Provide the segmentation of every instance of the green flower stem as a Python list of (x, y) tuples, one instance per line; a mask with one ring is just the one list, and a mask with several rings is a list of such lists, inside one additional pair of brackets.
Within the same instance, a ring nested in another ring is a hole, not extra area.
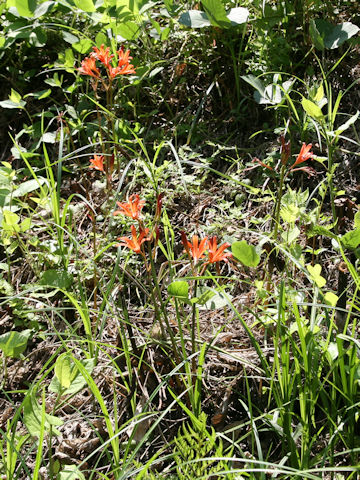
[[(197, 314), (196, 316), (197, 310), (196, 303), (194, 302), (192, 306), (192, 313), (191, 334), (191, 352), (193, 356), (192, 359), (192, 373), (195, 374), (197, 369), (196, 360), (195, 356), (194, 356), (196, 349), (196, 337), (195, 332), (196, 322)], [(198, 287), (198, 280), (197, 278), (194, 282), (194, 294), (196, 298)]]
[[(171, 343), (177, 364), (181, 363), (173, 331), (168, 318), (165, 306), (163, 302), (157, 276), (150, 242), (146, 242), (148, 243), (148, 250), (150, 262), (150, 271), (149, 280), (153, 280), (154, 290), (150, 284), (150, 289), (155, 311), (156, 316), (159, 320), (162, 334), (166, 339), (166, 332), (170, 337)], [(161, 317), (163, 317), (166, 325), (166, 331), (164, 328)], [(157, 298), (155, 297), (154, 292), (155, 288)], [(158, 305), (160, 305), (160, 311)]]
[(286, 165), (282, 165), (280, 173), (280, 179), (276, 202), (275, 206), (275, 210), (272, 223), (273, 235), (274, 239), (276, 239), (277, 238), (279, 222), (280, 212), (281, 202), (283, 191), (283, 186), (285, 177), (286, 169)]
[(339, 233), (338, 228), (337, 219), (337, 215), (335, 205), (335, 199), (333, 183), (333, 175), (334, 171), (333, 160), (334, 148), (330, 141), (329, 143), (328, 141), (328, 137), (326, 137), (326, 139), (328, 143), (328, 163), (329, 175), (328, 180), (330, 199), (331, 207), (333, 218), (334, 224), (335, 222), (334, 229), (335, 233), (337, 234)]

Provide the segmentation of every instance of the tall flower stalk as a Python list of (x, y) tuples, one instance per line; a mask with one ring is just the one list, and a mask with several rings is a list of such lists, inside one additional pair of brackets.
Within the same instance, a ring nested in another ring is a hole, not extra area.
[[(98, 95), (99, 87), (106, 92), (106, 105), (109, 112), (106, 116), (108, 131), (115, 135), (115, 129), (113, 113), (114, 85), (115, 79), (127, 75), (136, 73), (135, 67), (129, 62), (133, 59), (130, 55), (130, 50), (126, 50), (122, 47), (114, 54), (110, 54), (110, 47), (105, 48), (103, 43), (100, 48), (93, 46), (93, 52), (81, 62), (81, 66), (77, 69), (81, 75), (91, 76), (91, 84), (97, 100), (99, 99)], [(101, 119), (101, 115), (98, 102), (96, 102), (97, 117), (99, 128), (99, 135), (105, 164), (103, 170), (106, 174), (106, 185), (109, 192), (112, 180), (112, 174), (115, 157), (115, 154), (110, 151), (108, 144), (104, 141), (104, 137)]]

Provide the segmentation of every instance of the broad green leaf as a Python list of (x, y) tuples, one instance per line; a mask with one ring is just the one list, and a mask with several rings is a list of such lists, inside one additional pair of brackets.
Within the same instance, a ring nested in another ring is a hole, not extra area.
[(20, 16), (27, 17), (33, 17), (36, 7), (36, 0), (15, 0), (15, 6)]
[(231, 9), (229, 13), (227, 14), (227, 18), (230, 20), (232, 25), (239, 25), (247, 22), (249, 15), (249, 11), (247, 8), (241, 7), (236, 7)]
[(179, 23), (188, 27), (195, 28), (202, 28), (206, 27), (211, 26), (211, 23), (208, 17), (205, 12), (197, 10), (188, 10), (180, 15), (179, 19)]
[(195, 303), (199, 305), (199, 310), (214, 310), (225, 307), (228, 303), (228, 299), (233, 298), (228, 294), (225, 296), (224, 292), (219, 291), (215, 291), (207, 287), (199, 287), (197, 291), (196, 299), (192, 299), (196, 302)]
[(73, 281), (73, 277), (65, 271), (58, 271), (54, 269), (49, 269), (44, 272), (41, 277), (39, 283), (41, 285), (48, 286), (65, 290), (69, 288)]
[(256, 267), (260, 261), (260, 257), (256, 251), (255, 247), (249, 244), (245, 240), (241, 241), (237, 241), (232, 244), (231, 248), (233, 256), (238, 260), (244, 265), (248, 267)]
[(21, 232), (25, 232), (30, 229), (31, 225), (31, 219), (30, 217), (26, 217), (20, 224), (20, 230)]
[(224, 28), (230, 28), (231, 23), (226, 14), (225, 8), (221, 0), (202, 0), (202, 5), (212, 25), (217, 27)]
[[(27, 395), (23, 403), (24, 412), (23, 418), (26, 426), (30, 434), (35, 437), (38, 437), (41, 429), (42, 409), (38, 402), (34, 391), (33, 391)], [(52, 434), (58, 435), (61, 433), (54, 427), (63, 425), (63, 421), (56, 417), (45, 413), (45, 430), (49, 433), (51, 425), (52, 427)]]
[(63, 37), (64, 41), (72, 45), (72, 44), (77, 43), (79, 42), (79, 38), (73, 34), (66, 30), (63, 30), (61, 33)]
[(58, 87), (62, 87), (63, 77), (62, 75), (59, 79), (59, 75), (58, 72), (55, 72), (53, 78), (49, 78), (43, 81), (46, 83), (51, 86)]
[(313, 266), (309, 264), (309, 265), (306, 266), (310, 274), (310, 276), (314, 283), (320, 288), (322, 288), (326, 283), (326, 282), (325, 278), (321, 276), (321, 272), (322, 268), (321, 265), (317, 264)]
[(57, 358), (55, 365), (54, 371), (62, 389), (66, 389), (70, 387), (71, 383), (71, 366), (70, 359), (68, 354), (64, 353)]
[(360, 244), (360, 228), (357, 228), (353, 230), (348, 232), (342, 236), (340, 240), (343, 247), (344, 248), (352, 250), (356, 249)]
[(63, 470), (59, 473), (59, 477), (58, 480), (85, 480), (85, 476), (84, 475), (79, 469), (76, 465), (65, 465)]
[(118, 24), (116, 28), (117, 35), (119, 35), (125, 39), (126, 40), (132, 40), (138, 37), (140, 33), (141, 32), (140, 27), (136, 22), (132, 21), (129, 21)]
[(0, 335), (0, 348), (3, 352), (6, 358), (7, 357), (19, 358), (22, 353), (26, 350), (28, 339), (31, 333), (31, 330), (25, 330), (20, 332), (13, 331)]
[[(78, 392), (87, 385), (86, 379), (85, 379), (71, 359), (70, 360), (71, 370), (70, 374), (70, 378), (71, 382), (69, 387), (65, 390), (63, 390), (59, 381), (56, 375), (53, 378), (49, 386), (49, 390), (56, 393), (60, 393), (63, 395), (67, 395), (74, 394)], [(80, 362), (81, 363), (90, 376), (92, 372), (95, 365), (95, 359), (87, 359)]]
[(26, 103), (27, 102), (21, 101), (20, 103), (16, 103), (10, 100), (3, 100), (5, 101), (0, 101), (0, 107), (7, 109), (22, 109)]
[(299, 229), (295, 224), (294, 228), (291, 229), (282, 233), (281, 235), (284, 240), (288, 243), (291, 244), (289, 243), (295, 242), (293, 241), (297, 239), (300, 234), (300, 230)]
[(32, 92), (28, 94), (25, 95), (24, 98), (31, 97), (33, 97), (40, 100), (48, 97), (51, 93), (51, 89), (45, 89), (47, 90), (43, 90), (36, 92)]
[(354, 220), (354, 225), (356, 228), (360, 228), (360, 211), (359, 211), (355, 213)]
[(40, 27), (33, 29), (29, 36), (29, 43), (33, 46), (38, 47), (36, 48), (42, 47), (46, 44), (47, 40), (47, 35), (45, 30)]
[(74, 3), (77, 8), (85, 12), (95, 12), (96, 10), (92, 0), (74, 0)]
[(291, 224), (295, 222), (298, 217), (300, 212), (300, 208), (296, 205), (292, 204), (281, 207), (280, 214), (283, 221), (289, 224)]
[(15, 103), (20, 103), (22, 98), (20, 94), (16, 91), (13, 89), (11, 89), (11, 94), (9, 96), (9, 100), (13, 101)]
[(258, 91), (261, 96), (264, 96), (265, 88), (265, 86), (261, 80), (253, 75), (250, 74), (250, 75), (241, 76), (240, 78), (241, 78), (248, 83), (254, 88)]
[(47, 132), (42, 135), (41, 140), (42, 141), (45, 143), (48, 143), (53, 144), (56, 142), (57, 132), (55, 131), (53, 132)]
[(139, 12), (139, 8), (138, 1), (136, 0), (116, 0), (116, 9), (124, 9), (129, 11), (134, 14), (138, 14)]
[(55, 5), (57, 3), (54, 1), (46, 1), (42, 3), (40, 3), (35, 10), (34, 14), (34, 18), (39, 18), (50, 11)]
[(20, 217), (15, 213), (8, 210), (3, 210), (3, 217), (2, 227), (5, 229), (13, 229), (19, 223), (20, 219)]
[(95, 40), (96, 46), (100, 48), (100, 47), (103, 43), (106, 47), (108, 41), (108, 37), (102, 32), (100, 32), (96, 35)]
[(338, 356), (339, 352), (338, 349), (338, 345), (334, 342), (330, 342), (326, 350), (326, 354), (330, 362), (331, 363), (335, 361)]
[(324, 120), (324, 116), (319, 106), (304, 97), (303, 97), (301, 102), (303, 107), (303, 108), (308, 115), (313, 118), (319, 122), (323, 120)]
[(316, 49), (324, 51), (325, 47), (323, 38), (318, 29), (316, 23), (314, 19), (310, 19), (309, 32), (313, 43)]
[(17, 189), (12, 192), (12, 196), (15, 197), (20, 197), (25, 195), (39, 188), (40, 188), (40, 186), (46, 182), (46, 179), (42, 177), (37, 177), (37, 179), (33, 179), (23, 182)]
[(338, 48), (340, 46), (352, 37), (358, 33), (359, 29), (356, 25), (350, 22), (346, 22), (339, 24), (335, 25), (321, 18), (314, 20), (316, 28), (323, 40), (324, 46), (325, 48), (332, 49)]
[(26, 104), (26, 102), (22, 100), (22, 98), (20, 94), (13, 89), (11, 89), (11, 93), (8, 100), (5, 100), (0, 102), (0, 106), (3, 108), (7, 108), (11, 109), (18, 108), (22, 109)]
[[(82, 54), (86, 54), (91, 48), (93, 44), (92, 45), (92, 41), (86, 38), (84, 38), (79, 41), (80, 42), (74, 43), (73, 42), (72, 47), (78, 52)], [(78, 0), (81, 2), (82, 2), (82, 0)]]
[(338, 297), (335, 293), (331, 292), (327, 292), (324, 297), (325, 303), (328, 305), (335, 307), (337, 303), (338, 299)]
[(14, 289), (10, 283), (0, 276), (0, 293), (2, 293), (6, 295), (7, 296), (13, 295), (14, 293)]
[(185, 298), (188, 299), (188, 295), (189, 287), (188, 283), (185, 281), (175, 281), (168, 285), (168, 291), (169, 295), (181, 298)]
[[(3, 186), (3, 188), (0, 188), (0, 207), (3, 208), (6, 204), (10, 203), (8, 201), (8, 197), (11, 192), (11, 190), (10, 188), (6, 188), (6, 186)], [(1, 214), (1, 222), (2, 224), (2, 219), (3, 217)]]

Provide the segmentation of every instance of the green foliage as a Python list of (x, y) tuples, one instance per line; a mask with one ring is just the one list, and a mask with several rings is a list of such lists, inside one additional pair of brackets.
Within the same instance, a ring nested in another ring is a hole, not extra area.
[(67, 290), (71, 285), (73, 281), (73, 276), (65, 272), (57, 271), (53, 269), (49, 269), (44, 272), (41, 277), (39, 283), (40, 285)]
[(31, 333), (31, 330), (28, 329), (21, 332), (13, 331), (0, 335), (0, 349), (4, 353), (5, 357), (19, 358), (24, 351), (25, 351), (27, 347), (27, 343)]
[(53, 415), (47, 414), (39, 403), (37, 399), (35, 390), (31, 390), (27, 395), (24, 401), (23, 406), (23, 410), (24, 422), (30, 434), (34, 437), (39, 437), (42, 433), (43, 430), (49, 434), (59, 435), (60, 433), (55, 427), (63, 425), (63, 421), (57, 417)]
[[(199, 424), (197, 429), (185, 424), (180, 428), (178, 433), (174, 440), (173, 456), (176, 464), (177, 479), (182, 480), (191, 480), (204, 477), (211, 475), (215, 475), (219, 472), (225, 472), (229, 470), (229, 466), (224, 457), (231, 457), (231, 454), (225, 454), (221, 439), (217, 438), (216, 433), (213, 428), (208, 432), (206, 425), (206, 417), (203, 412), (199, 419)], [(236, 477), (230, 473), (221, 476), (229, 480)]]
[(244, 265), (248, 267), (256, 267), (260, 261), (260, 257), (256, 251), (255, 247), (249, 244), (244, 240), (240, 241), (232, 243), (232, 252), (235, 258), (241, 262)]
[[(78, 367), (74, 363), (70, 354), (65, 353), (58, 357), (55, 363), (55, 374), (49, 386), (50, 391), (63, 395), (67, 395), (74, 394), (82, 390), (87, 385), (86, 379), (82, 374)], [(85, 370), (90, 376), (92, 372), (95, 364), (94, 359), (87, 359), (80, 362)]]
[(313, 43), (318, 50), (333, 49), (340, 47), (345, 42), (358, 33), (359, 29), (360, 28), (350, 22), (346, 22), (336, 25), (334, 25), (323, 19), (320, 18), (315, 20), (313, 19), (310, 20), (310, 32)]

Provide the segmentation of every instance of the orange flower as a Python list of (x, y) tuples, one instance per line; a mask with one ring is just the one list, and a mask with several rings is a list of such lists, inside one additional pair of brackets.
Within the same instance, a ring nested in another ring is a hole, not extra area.
[(134, 194), (129, 197), (129, 201), (121, 203), (120, 202), (116, 202), (120, 209), (114, 212), (113, 211), (113, 215), (117, 215), (122, 214), (128, 216), (134, 220), (138, 220), (142, 209), (145, 204), (145, 200), (140, 200), (139, 194)]
[(194, 262), (196, 265), (199, 259), (203, 258), (204, 253), (208, 246), (208, 237), (206, 237), (200, 241), (199, 245), (199, 239), (197, 235), (192, 236), (192, 243), (188, 241), (185, 233), (181, 231), (181, 236), (182, 242), (188, 255), (194, 259)]
[(310, 158), (311, 160), (314, 156), (315, 155), (311, 152), (310, 151), (312, 147), (312, 144), (305, 145), (307, 144), (305, 143), (303, 143), (303, 144), (295, 162), (294, 163), (291, 167), (290, 170), (291, 170), (296, 166), (304, 162)]
[(132, 238), (124, 237), (117, 238), (122, 242), (116, 245), (119, 246), (125, 246), (130, 249), (134, 251), (136, 253), (142, 253), (141, 248), (141, 247), (144, 242), (149, 240), (149, 228), (141, 229), (140, 230), (139, 236), (137, 236), (136, 228), (133, 224), (131, 227)]
[(91, 166), (90, 164), (89, 168), (97, 170), (104, 172), (104, 155), (96, 155), (95, 153), (94, 158), (90, 159)]
[(99, 78), (100, 76), (100, 72), (96, 66), (95, 58), (90, 58), (86, 57), (81, 63), (81, 67), (77, 68), (78, 71), (82, 74), (91, 76), (95, 78)]
[(230, 243), (226, 242), (221, 245), (217, 248), (217, 239), (214, 235), (214, 237), (210, 238), (208, 242), (208, 246), (209, 250), (208, 254), (209, 258), (209, 263), (215, 263), (224, 260), (226, 263), (228, 260), (232, 255), (230, 252), (224, 252), (224, 250), (230, 246)]
[(91, 53), (90, 56), (100, 61), (105, 67), (109, 69), (111, 60), (114, 56), (112, 53), (110, 56), (110, 47), (104, 48), (104, 44), (102, 44), (100, 48), (100, 49), (96, 47), (93, 47), (94, 52)]
[(118, 66), (114, 68), (110, 65), (109, 66), (109, 75), (112, 79), (119, 75), (128, 74), (135, 74), (136, 72), (134, 66), (128, 62), (133, 58), (131, 57), (130, 56), (130, 50), (128, 50), (124, 51), (123, 46), (118, 52), (117, 50), (118, 58)]

